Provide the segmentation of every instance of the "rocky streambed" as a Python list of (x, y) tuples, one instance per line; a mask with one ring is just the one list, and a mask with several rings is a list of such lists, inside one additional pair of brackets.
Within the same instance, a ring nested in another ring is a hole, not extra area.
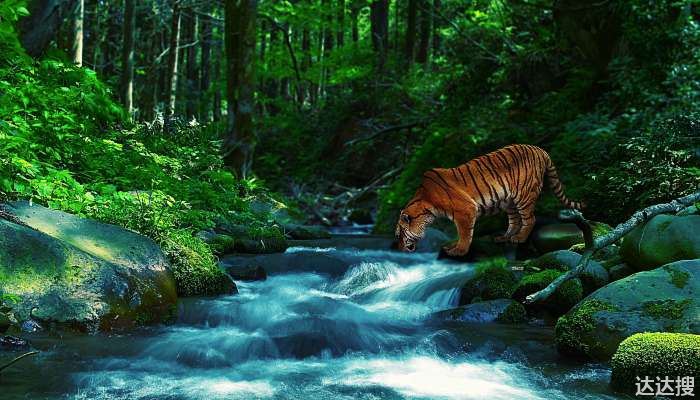
[[(2, 399), (314, 399), (318, 398), (377, 399), (584, 399), (617, 398), (634, 387), (634, 376), (699, 376), (700, 370), (700, 303), (700, 243), (697, 235), (688, 235), (700, 226), (700, 215), (659, 216), (595, 258), (582, 276), (567, 283), (543, 304), (521, 305), (524, 296), (540, 289), (579, 261), (580, 231), (549, 225), (534, 234), (529, 249), (505, 249), (480, 236), (474, 243), (477, 261), (441, 259), (436, 251), (449, 237), (433, 229), (414, 255), (389, 250), (393, 239), (352, 230), (311, 239), (288, 238), (281, 253), (265, 248), (264, 254), (224, 254), (219, 265), (235, 280), (238, 293), (206, 298), (175, 298), (173, 278), (159, 248), (147, 239), (115, 227), (20, 203), (13, 206), (19, 221), (0, 221), (5, 243), (0, 249), (5, 304), (14, 300), (6, 293), (22, 294), (14, 310), (0, 309), (0, 316), (23, 317), (20, 331), (17, 321), (0, 321), (31, 344), (6, 337), (0, 343), (0, 365), (30, 349), (40, 352), (1, 372)], [(296, 235), (304, 236), (312, 230), (300, 226)], [(512, 259), (523, 251), (527, 254), (525, 262)], [(637, 335), (644, 332), (681, 332)]]
[(474, 265), (436, 259), (436, 253), (403, 254), (380, 249), (386, 239), (366, 237), (343, 240), (344, 247), (293, 247), (281, 254), (248, 257), (247, 261), (269, 268), (266, 280), (238, 282), (238, 295), (184, 300), (179, 301), (176, 324), (140, 330), (127, 336), (63, 336), (39, 335), (32, 338), (33, 346), (42, 352), (2, 375), (3, 398), (96, 399), (246, 399), (257, 398), (302, 399), (320, 398), (373, 399), (379, 398), (546, 399), (615, 398), (608, 388), (610, 369), (603, 363), (568, 363), (559, 356), (553, 346), (553, 328), (536, 325), (454, 321), (435, 313), (458, 306), (461, 286), (475, 274)]

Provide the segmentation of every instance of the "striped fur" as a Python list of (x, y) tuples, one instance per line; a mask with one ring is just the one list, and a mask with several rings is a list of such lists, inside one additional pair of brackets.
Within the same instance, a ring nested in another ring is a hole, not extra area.
[(502, 211), (508, 214), (508, 228), (504, 235), (495, 239), (500, 242), (522, 243), (527, 239), (535, 224), (534, 209), (546, 176), (555, 195), (566, 207), (580, 209), (584, 207), (582, 203), (569, 200), (564, 194), (564, 190), (552, 161), (545, 151), (536, 146), (517, 144), (508, 146), (470, 161), (456, 168), (432, 169), (424, 173), (422, 183), (414, 196), (402, 211), (396, 229), (399, 248), (406, 251), (413, 251), (417, 242), (424, 235), (425, 229), (437, 217), (447, 217), (455, 223), (459, 236), (458, 242), (444, 249), (448, 254), (457, 256), (466, 254), (470, 248), (475, 220), (482, 215), (491, 215)]

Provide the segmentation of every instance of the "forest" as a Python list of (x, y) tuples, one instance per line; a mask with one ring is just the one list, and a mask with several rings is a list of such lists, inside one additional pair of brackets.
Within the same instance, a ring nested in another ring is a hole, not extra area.
[[(542, 320), (555, 336), (558, 353), (608, 363), (621, 341), (636, 332), (700, 332), (691, 294), (650, 301), (643, 311), (656, 316), (673, 311), (684, 317), (627, 331), (615, 340), (575, 336), (591, 331), (592, 312), (614, 312), (624, 307), (598, 294), (632, 274), (652, 273), (671, 263), (700, 258), (697, 206), (681, 217), (691, 222), (659, 222), (653, 257), (638, 247), (633, 262), (624, 246), (645, 240), (645, 232), (634, 231), (590, 262), (603, 266), (606, 285), (589, 283), (590, 271), (560, 286), (550, 305), (528, 306), (525, 299), (563, 274), (541, 259), (556, 250), (576, 253), (571, 270), (581, 257), (586, 229), (597, 239), (645, 208), (697, 193), (700, 186), (700, 6), (695, 0), (3, 0), (0, 4), (0, 224), (0, 333), (34, 332), (33, 325), (90, 333), (118, 331), (163, 322), (192, 323), (197, 307), (207, 309), (205, 324), (217, 327), (227, 321), (215, 304), (183, 306), (178, 297), (230, 295), (240, 321), (257, 314), (244, 306), (250, 275), (272, 275), (292, 266), (298, 248), (369, 246), (387, 252), (401, 211), (431, 168), (454, 167), (514, 142), (539, 146), (550, 154), (570, 198), (585, 200), (586, 228), (579, 224), (572, 243), (558, 230), (550, 240), (542, 233), (516, 249), (520, 273), (502, 278), (515, 260), (486, 238), (506, 225), (505, 215), (477, 221), (474, 249), (477, 261), (473, 270), (450, 270), (449, 262), (418, 257), (449, 277), (457, 288), (449, 307), (430, 308), (430, 312), (508, 298), (526, 318)], [(402, 332), (404, 322), (377, 329), (373, 315), (346, 322), (336, 314), (338, 327), (312, 327), (305, 345), (274, 342), (277, 350), (254, 359), (333, 355), (325, 381), (349, 366), (346, 351), (393, 348), (387, 332)], [(333, 392), (325, 383), (281, 398), (311, 398), (335, 395), (384, 398), (455, 397), (414, 387)], [(147, 391), (150, 381), (125, 367), (123, 379), (135, 385), (120, 395), (108, 376), (93, 377), (104, 392), (84, 392), (87, 398), (156, 398), (163, 393)], [(342, 270), (342, 281), (322, 284), (352, 299), (353, 289), (340, 285), (385, 279), (398, 271), (368, 271), (369, 254), (361, 269)], [(254, 379), (234, 398), (271, 397), (291, 383), (274, 366), (268, 387)], [(612, 358), (613, 389), (627, 393), (634, 376), (619, 370), (638, 361), (626, 353)], [(561, 205), (548, 189), (535, 208), (539, 226), (556, 223)], [(614, 396), (606, 384), (590, 387), (575, 382), (566, 395)], [(700, 342), (691, 334), (691, 360), (678, 375), (700, 375)], [(222, 368), (227, 362), (192, 351), (184, 364)], [(449, 221), (439, 221), (426, 239), (444, 242), (456, 235)], [(72, 391), (58, 374), (37, 393), (47, 397)], [(369, 330), (357, 343), (336, 343), (333, 329)], [(165, 279), (156, 268), (144, 275), (119, 269), (145, 262), (168, 267)], [(700, 282), (685, 264), (669, 273), (675, 281)], [(535, 393), (539, 390), (528, 372), (506, 370)], [(393, 369), (409, 368), (415, 360), (404, 354), (389, 357)], [(408, 261), (392, 252), (377, 262), (385, 269)], [(285, 286), (274, 306), (292, 312), (285, 300), (297, 286)], [(31, 362), (35, 375), (64, 359)], [(466, 390), (440, 355), (450, 385)], [(105, 292), (104, 308), (78, 305)], [(122, 279), (130, 300), (105, 281)], [(164, 386), (174, 377), (145, 366)], [(243, 364), (251, 360), (230, 356), (245, 351), (236, 347), (220, 351)], [(506, 398), (530, 398), (519, 392), (493, 392)], [(200, 398), (184, 387), (177, 390), (182, 398)], [(257, 313), (277, 310), (266, 302)], [(495, 283), (495, 295), (482, 288)], [(428, 312), (417, 306), (404, 313)], [(363, 376), (366, 385), (383, 385)], [(236, 379), (247, 380), (252, 367)]]

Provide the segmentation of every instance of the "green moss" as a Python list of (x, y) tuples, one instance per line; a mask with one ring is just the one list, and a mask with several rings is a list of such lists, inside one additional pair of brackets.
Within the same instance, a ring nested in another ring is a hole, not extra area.
[(665, 266), (664, 269), (668, 272), (670, 276), (670, 280), (672, 284), (681, 289), (685, 287), (690, 277), (688, 273), (684, 271), (680, 271), (669, 266)]
[[(560, 315), (565, 313), (582, 299), (583, 295), (583, 289), (581, 283), (578, 279), (572, 279), (562, 284), (550, 297), (546, 302), (540, 305), (533, 305), (533, 311), (542, 308), (556, 315)], [(528, 295), (543, 289), (563, 273), (562, 271), (549, 269), (543, 271), (527, 275), (522, 278), (515, 287), (513, 293), (512, 298), (522, 303)]]
[(479, 301), (488, 300), (493, 300), (503, 298), (510, 298), (516, 282), (513, 272), (508, 267), (505, 259), (496, 258), (488, 261), (481, 262), (476, 265), (476, 273), (474, 277), (465, 283), (462, 289), (460, 300), (460, 305), (469, 304), (479, 298)]
[(555, 342), (558, 350), (564, 354), (578, 356), (596, 354), (601, 344), (588, 342), (583, 340), (588, 334), (595, 329), (595, 324), (593, 316), (596, 312), (603, 311), (614, 311), (618, 309), (611, 304), (598, 300), (585, 300), (574, 309), (558, 319), (555, 329)]
[(220, 269), (207, 244), (200, 239), (192, 236), (188, 231), (178, 231), (173, 233), (161, 243), (162, 249), (171, 262), (171, 266), (177, 287), (178, 295), (183, 296), (206, 295), (214, 295), (228, 293), (232, 293), (236, 291), (235, 285), (229, 276)]
[(527, 314), (525, 309), (523, 305), (517, 302), (513, 302), (498, 316), (497, 321), (507, 323), (518, 323), (522, 322), (526, 320)]
[(691, 301), (690, 299), (680, 301), (668, 300), (647, 302), (643, 304), (644, 313), (652, 317), (659, 319), (659, 318), (678, 319), (682, 318), (687, 308)]
[(213, 237), (213, 239), (208, 243), (212, 251), (216, 254), (223, 254), (233, 250), (236, 241), (235, 238), (229, 235), (222, 234), (218, 234)]
[(700, 335), (676, 333), (640, 333), (631, 336), (623, 341), (619, 346), (611, 361), (612, 370), (611, 385), (617, 391), (628, 393), (636, 393), (636, 377), (669, 377), (674, 380), (678, 377), (693, 377), (696, 383), (700, 377)]

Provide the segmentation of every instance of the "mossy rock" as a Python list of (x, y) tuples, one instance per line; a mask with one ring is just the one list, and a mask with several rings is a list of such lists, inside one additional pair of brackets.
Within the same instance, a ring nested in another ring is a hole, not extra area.
[(484, 266), (480, 268), (477, 265), (477, 271), (474, 277), (467, 281), (461, 289), (459, 305), (463, 305), (471, 303), (478, 299), (480, 301), (506, 298), (510, 298), (517, 280), (513, 271), (505, 265), (494, 264), (489, 266), (487, 261)]
[(491, 322), (512, 323), (520, 323), (526, 320), (526, 312), (523, 305), (511, 299), (496, 299), (498, 300), (481, 301), (436, 313), (434, 317), (441, 319), (468, 322), (487, 323)]
[(119, 330), (146, 324), (167, 321), (173, 316), (177, 297), (175, 280), (165, 256), (159, 247), (150, 239), (119, 227), (85, 219), (25, 202), (15, 202), (5, 208), (28, 226), (0, 219), (0, 293), (13, 296), (18, 301), (11, 305), (14, 314), (22, 321), (32, 317), (41, 321), (44, 326), (88, 332)]
[(564, 354), (600, 360), (608, 360), (623, 340), (636, 333), (645, 332), (659, 332), (700, 333), (700, 281), (700, 260), (678, 261), (650, 271), (639, 272), (611, 283), (593, 293), (568, 313), (560, 318), (555, 328), (557, 348)]
[[(525, 263), (525, 267), (531, 269), (536, 268), (540, 270), (551, 269), (555, 269), (561, 271), (567, 271), (576, 267), (582, 256), (580, 254), (567, 250), (559, 250), (553, 252), (547, 253), (533, 260), (530, 260)], [(584, 289), (584, 293), (588, 294), (605, 285), (609, 282), (609, 273), (598, 261), (590, 260), (586, 268), (579, 277)]]
[[(564, 314), (581, 300), (583, 296), (583, 290), (581, 282), (575, 278), (568, 281), (563, 284), (548, 298), (542, 302), (531, 304), (525, 306), (529, 313), (535, 314), (545, 311), (554, 316), (558, 316)], [(543, 289), (563, 273), (562, 271), (551, 269), (526, 275), (518, 282), (513, 291), (512, 298), (522, 303), (528, 295)]]
[[(673, 380), (672, 386), (674, 393), (676, 388), (675, 377), (693, 377), (695, 383), (700, 380), (700, 335), (677, 333), (660, 333), (641, 333), (633, 335), (621, 342), (611, 361), (612, 372), (611, 377), (611, 386), (615, 391), (634, 395), (637, 391), (637, 376), (641, 379), (648, 377), (653, 381), (658, 377), (662, 378), (667, 377)], [(654, 390), (656, 386), (652, 383)]]
[(649, 270), (675, 261), (696, 259), (700, 257), (700, 215), (675, 216), (671, 215), (657, 215), (643, 225), (637, 227), (624, 237), (621, 247), (621, 255), (626, 263), (637, 270)]

